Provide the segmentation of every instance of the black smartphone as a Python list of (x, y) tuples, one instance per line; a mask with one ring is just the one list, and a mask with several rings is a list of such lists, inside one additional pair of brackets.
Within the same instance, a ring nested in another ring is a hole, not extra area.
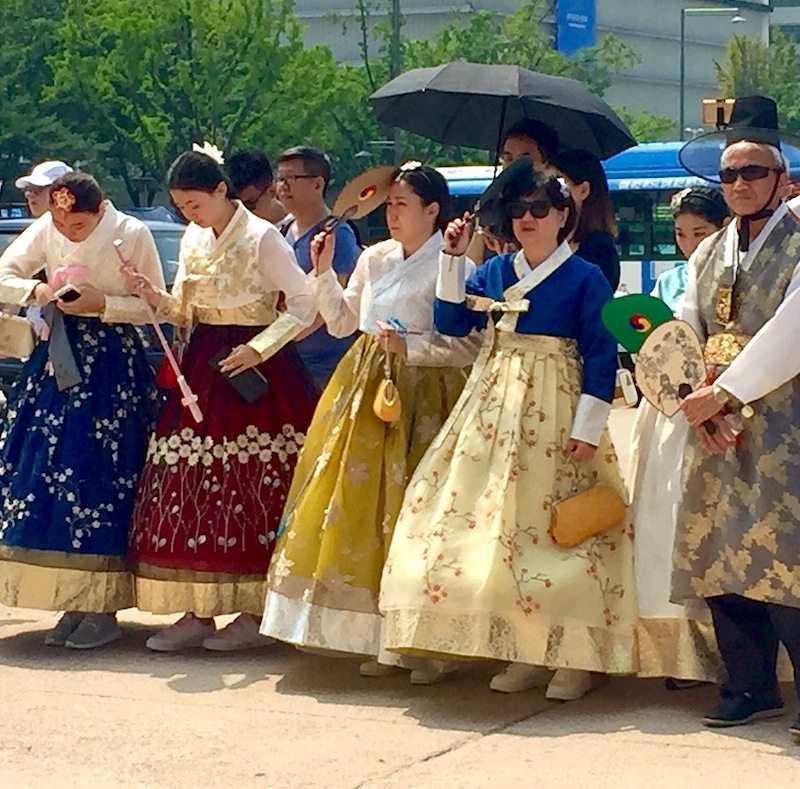
[(209, 365), (223, 376), (240, 396), (249, 404), (254, 403), (267, 394), (270, 386), (267, 380), (256, 368), (251, 368), (233, 377), (220, 371), (219, 367), (221, 362), (231, 353), (231, 347), (224, 347), (209, 360)]
[(74, 302), (81, 296), (81, 292), (75, 286), (68, 284), (61, 288), (54, 294), (56, 298), (66, 303)]

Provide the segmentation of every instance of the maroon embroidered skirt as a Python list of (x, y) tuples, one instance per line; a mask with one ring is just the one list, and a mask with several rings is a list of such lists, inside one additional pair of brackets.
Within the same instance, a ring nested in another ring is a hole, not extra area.
[(314, 386), (291, 343), (257, 368), (269, 382), (269, 391), (256, 402), (249, 405), (220, 373), (208, 364), (222, 349), (246, 343), (261, 330), (257, 327), (200, 325), (195, 328), (183, 359), (182, 368), (203, 412), (204, 422), (197, 424), (182, 403), (179, 389), (172, 390), (149, 447), (132, 521), (129, 558), (136, 577), (137, 607), (156, 613), (193, 612), (201, 617), (242, 611), (259, 614), (265, 595), (265, 578), (287, 492), (317, 397)]

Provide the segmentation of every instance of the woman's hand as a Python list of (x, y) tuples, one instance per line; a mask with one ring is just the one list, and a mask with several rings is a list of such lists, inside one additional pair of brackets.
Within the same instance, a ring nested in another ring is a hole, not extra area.
[(260, 354), (248, 345), (239, 345), (220, 363), (219, 368), (221, 372), (231, 377), (233, 377), (260, 364), (262, 360)]
[(593, 457), (597, 447), (593, 445), (583, 441), (571, 438), (567, 443), (566, 448), (567, 454), (571, 456), (573, 460), (579, 463), (584, 463), (590, 461)]
[(50, 285), (46, 283), (38, 283), (33, 291), (33, 295), (36, 305), (41, 308), (45, 307), (50, 302), (55, 300), (54, 292)]
[(311, 262), (316, 276), (319, 276), (332, 268), (335, 246), (335, 238), (333, 234), (327, 231), (322, 231), (314, 236), (311, 242), (310, 249)]
[(138, 296), (144, 300), (154, 309), (158, 307), (163, 297), (163, 293), (153, 285), (149, 278), (132, 267), (128, 266), (120, 266), (120, 272), (128, 288), (133, 294)]
[(379, 327), (378, 332), (378, 342), (381, 348), (388, 353), (394, 354), (405, 357), (407, 352), (407, 345), (405, 339), (399, 336), (395, 330), (391, 328), (387, 328)]
[(80, 295), (76, 300), (69, 302), (65, 302), (60, 299), (56, 302), (60, 311), (68, 315), (75, 315), (97, 313), (102, 313), (105, 308), (105, 295), (95, 287), (87, 283), (83, 283), (75, 287), (80, 290)]
[(456, 218), (449, 223), (444, 233), (444, 253), (455, 256), (461, 256), (466, 253), (469, 243), (471, 235), (471, 223), (472, 217), (469, 212), (465, 212), (461, 218)]

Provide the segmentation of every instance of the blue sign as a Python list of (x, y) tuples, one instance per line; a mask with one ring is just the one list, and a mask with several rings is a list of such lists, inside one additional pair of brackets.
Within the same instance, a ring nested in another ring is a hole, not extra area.
[(582, 48), (594, 46), (596, 42), (596, 0), (556, 0), (556, 49), (566, 55), (572, 55)]

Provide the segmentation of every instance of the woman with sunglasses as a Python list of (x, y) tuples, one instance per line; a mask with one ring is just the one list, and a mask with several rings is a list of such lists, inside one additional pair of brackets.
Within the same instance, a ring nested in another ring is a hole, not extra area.
[[(337, 367), (320, 400), (300, 458), (282, 522), (285, 529), (273, 559), (261, 633), (306, 648), (377, 657), (380, 651), (382, 622), (377, 605), (380, 578), (396, 519), (411, 472), (445, 421), (467, 380), (463, 368), (474, 360), (478, 339), (442, 337), (433, 327), (433, 305), (438, 264), (450, 197), (444, 177), (431, 167), (411, 163), (387, 174), (386, 219), (392, 238), (367, 249), (360, 257), (347, 289), (341, 287), (332, 268), (336, 242), (332, 233), (318, 233), (311, 246), (314, 274), (311, 285), (329, 332), (338, 337), (363, 332)], [(396, 389), (400, 410), (391, 413), (381, 391), (388, 375)], [(373, 677), (384, 670), (372, 660), (362, 665), (362, 674)]]
[(614, 388), (617, 345), (601, 323), (600, 312), (613, 293), (600, 270), (573, 254), (566, 240), (575, 222), (575, 205), (564, 181), (534, 172), (529, 162), (520, 161), (503, 173), (499, 201), (506, 228), (518, 240), (521, 252), (494, 257), (465, 281), (464, 254), (468, 242), (467, 218), (453, 221), (446, 231), (435, 309), (438, 330), (457, 337), (482, 330), (485, 343), (458, 404), (416, 471), (408, 488), (383, 576), (381, 601), (388, 650), (404, 653), (511, 661), (509, 667), (490, 682), (493, 690), (510, 693), (548, 684), (547, 697), (564, 700), (579, 698), (591, 688), (590, 672), (635, 673), (635, 599), (630, 525), (619, 526), (571, 548), (558, 547), (549, 535), (551, 504), (600, 483), (624, 492), (617, 461), (605, 427)]

